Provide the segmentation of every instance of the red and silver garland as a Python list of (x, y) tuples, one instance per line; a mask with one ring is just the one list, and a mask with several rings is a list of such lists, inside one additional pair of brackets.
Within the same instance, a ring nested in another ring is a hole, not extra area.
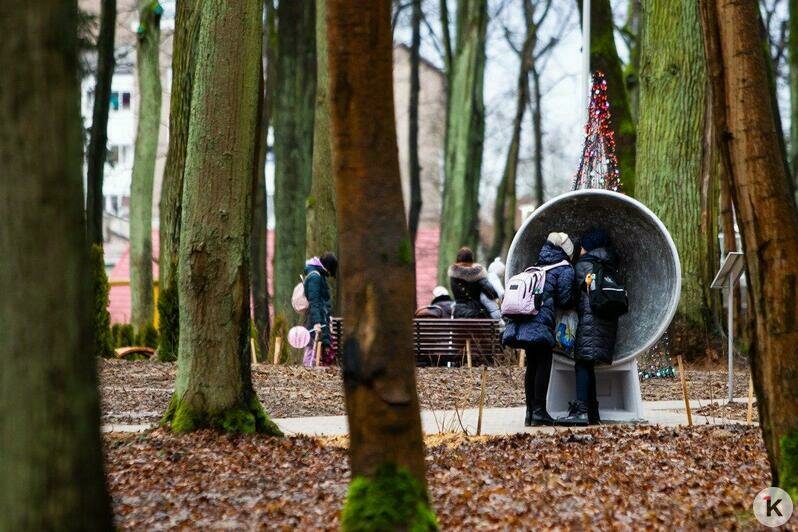
[(603, 72), (597, 71), (593, 73), (588, 119), (585, 128), (585, 141), (581, 160), (572, 185), (572, 190), (593, 188), (617, 191), (621, 190), (620, 174), (616, 154), (615, 132), (612, 128), (610, 106), (607, 96), (607, 82)]

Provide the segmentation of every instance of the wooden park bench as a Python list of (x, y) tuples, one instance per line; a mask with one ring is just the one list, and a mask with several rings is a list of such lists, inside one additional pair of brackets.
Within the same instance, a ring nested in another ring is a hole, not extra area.
[(486, 319), (451, 319), (417, 318), (413, 320), (414, 332), (414, 340), (417, 364), (422, 365), (455, 365), (490, 361), (493, 356), (502, 352), (501, 337), (498, 320)]

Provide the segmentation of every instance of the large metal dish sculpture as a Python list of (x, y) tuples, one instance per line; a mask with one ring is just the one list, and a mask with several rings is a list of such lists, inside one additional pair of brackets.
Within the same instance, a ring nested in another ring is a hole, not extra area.
[[(616, 192), (592, 189), (570, 192), (556, 197), (538, 208), (525, 221), (514, 237), (507, 257), (506, 280), (536, 262), (538, 253), (548, 234), (553, 231), (563, 231), (576, 238), (592, 227), (601, 227), (609, 232), (613, 245), (620, 257), (620, 273), (629, 294), (630, 311), (620, 319), (613, 367), (635, 373), (634, 378), (636, 382), (636, 358), (654, 345), (666, 331), (677, 309), (681, 287), (681, 268), (677, 250), (667, 229), (652, 211), (637, 200)], [(641, 419), (640, 405), (633, 405), (634, 415), (622, 417)], [(557, 367), (573, 363), (569, 360), (557, 354)], [(632, 375), (626, 375), (624, 382), (632, 383)], [(560, 400), (552, 408), (558, 411)], [(620, 400), (629, 404), (628, 398)], [(610, 408), (624, 409), (617, 405)]]

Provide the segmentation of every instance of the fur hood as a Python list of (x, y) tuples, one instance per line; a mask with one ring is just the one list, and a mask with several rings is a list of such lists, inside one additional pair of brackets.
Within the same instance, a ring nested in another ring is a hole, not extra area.
[(487, 273), (484, 267), (478, 263), (454, 263), (449, 267), (448, 272), (449, 277), (462, 280), (466, 282), (475, 282), (487, 278)]

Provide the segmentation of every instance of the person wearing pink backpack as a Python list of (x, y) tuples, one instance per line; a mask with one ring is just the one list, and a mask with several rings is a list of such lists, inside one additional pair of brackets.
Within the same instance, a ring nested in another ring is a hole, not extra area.
[[(545, 275), (545, 282), (540, 278), (541, 293), (536, 296), (534, 308), (523, 314), (504, 315), (508, 323), (502, 337), (502, 345), (525, 350), (527, 363), (524, 383), (525, 387), (526, 403), (525, 426), (554, 425), (554, 420), (546, 410), (546, 399), (552, 363), (552, 351), (555, 344), (554, 330), (556, 322), (555, 311), (573, 308), (575, 301), (575, 274), (571, 262), (574, 246), (567, 234), (559, 232), (549, 233), (547, 240), (540, 250), (537, 262), (532, 269)], [(505, 302), (514, 289), (515, 276), (506, 287)]]

